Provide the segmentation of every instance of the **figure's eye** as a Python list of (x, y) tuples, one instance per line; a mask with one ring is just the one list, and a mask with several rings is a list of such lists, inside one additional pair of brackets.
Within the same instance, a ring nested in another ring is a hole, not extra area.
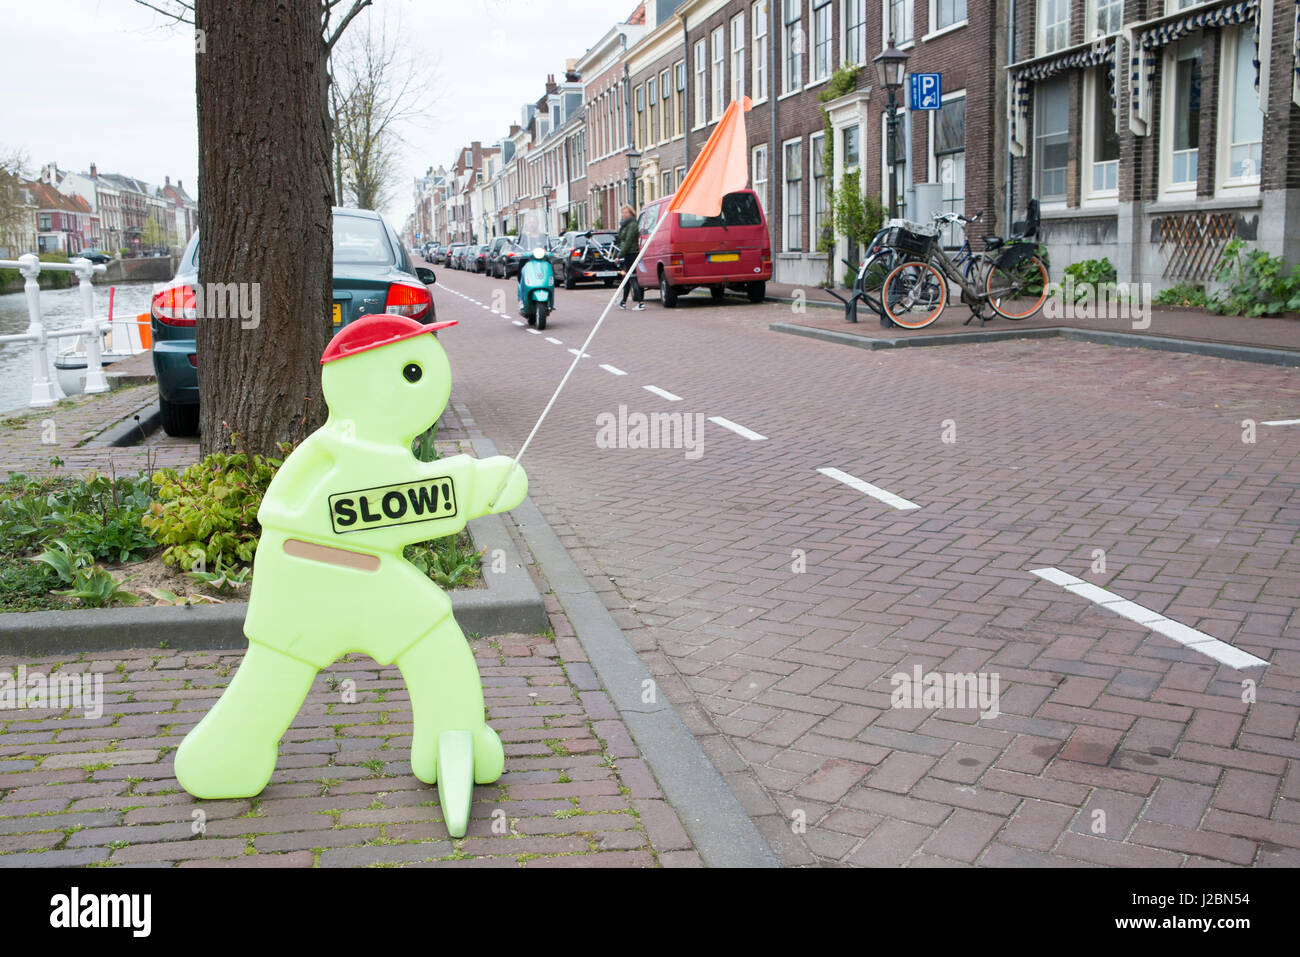
[(408, 363), (403, 370), (403, 375), (407, 381), (414, 383), (420, 380), (422, 376), (422, 369), (417, 363)]

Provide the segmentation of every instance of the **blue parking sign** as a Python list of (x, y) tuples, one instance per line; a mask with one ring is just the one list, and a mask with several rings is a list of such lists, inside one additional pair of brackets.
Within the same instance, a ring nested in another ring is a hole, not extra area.
[(941, 105), (941, 73), (912, 73), (910, 76), (911, 110), (939, 110)]

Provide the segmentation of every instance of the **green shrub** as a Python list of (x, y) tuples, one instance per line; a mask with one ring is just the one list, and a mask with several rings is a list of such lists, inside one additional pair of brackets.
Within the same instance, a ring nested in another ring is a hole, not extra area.
[(0, 538), (9, 550), (21, 553), (44, 547), (55, 540), (64, 540), (75, 551), (88, 553), (93, 559), (123, 562), (142, 557), (156, 546), (140, 525), (150, 501), (149, 482), (144, 476), (115, 478), (97, 474), (81, 479), (56, 476), (34, 479), (15, 473), (0, 488)]
[(1117, 282), (1117, 270), (1108, 258), (1083, 260), (1067, 266), (1065, 270), (1066, 277), (1073, 279), (1075, 302), (1085, 294), (1085, 287), (1091, 287), (1094, 296), (1098, 287)]
[(1159, 305), (1205, 307), (1209, 301), (1204, 289), (1198, 284), (1182, 282), (1158, 292), (1154, 298), (1154, 302)]
[(1241, 238), (1234, 238), (1225, 245), (1216, 277), (1226, 287), (1209, 301), (1209, 311), (1219, 314), (1253, 316), (1274, 315), (1287, 311), (1300, 311), (1300, 265), (1291, 268), (1287, 273), (1285, 260), (1258, 249), (1243, 252), (1245, 245)]
[[(42, 288), (56, 289), (67, 288), (72, 285), (75, 277), (75, 273), (64, 271), (43, 271), (39, 275), (40, 284)], [(64, 253), (55, 251), (39, 254), (38, 258), (41, 262), (54, 263), (68, 263), (69, 259)]]
[(71, 587), (54, 593), (74, 599), (84, 607), (106, 607), (118, 602), (128, 605), (139, 604), (139, 597), (122, 589), (124, 582), (117, 579), (101, 566), (94, 564), (89, 552), (73, 550), (66, 541), (58, 540), (48, 549), (32, 561), (46, 565), (53, 570), (60, 580)]
[[(213, 453), (180, 472), (165, 468), (153, 476), (155, 498), (141, 522), (158, 544), (165, 546), (162, 557), (165, 564), (187, 569), (233, 567), (252, 561), (261, 529), (255, 516), (265, 493), (282, 460), (238, 451)], [(286, 442), (279, 447), (285, 455), (292, 448)], [(231, 439), (237, 448), (237, 436)]]

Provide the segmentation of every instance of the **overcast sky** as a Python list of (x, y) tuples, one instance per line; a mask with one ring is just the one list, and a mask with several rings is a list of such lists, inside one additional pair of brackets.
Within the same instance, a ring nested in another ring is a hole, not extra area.
[[(161, 185), (165, 176), (182, 181), (193, 195), (198, 181), (194, 81), (194, 42), (192, 28), (168, 26), (165, 18), (130, 0), (55, 0), (44, 3), (6, 2), (0, 34), (0, 88), (7, 92), (0, 125), (0, 150), (25, 149), (34, 169), (54, 160), (62, 168), (84, 172), (93, 161), (101, 172), (124, 173)], [(474, 139), (493, 143), (518, 119), (521, 104), (539, 98), (547, 74), (560, 75), (566, 58), (576, 58), (635, 7), (635, 0), (615, 0), (610, 6), (564, 0), (374, 0), (374, 18), (384, 18), (431, 77), (432, 108), (415, 123), (405, 126), (400, 179), (394, 200), (383, 212), (398, 230), (411, 210), (411, 182), (431, 165), (450, 164), (458, 148)]]

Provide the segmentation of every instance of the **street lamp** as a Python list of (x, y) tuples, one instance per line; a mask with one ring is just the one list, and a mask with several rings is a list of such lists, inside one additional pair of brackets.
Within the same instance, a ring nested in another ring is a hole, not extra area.
[(550, 182), (544, 182), (542, 186), (544, 201), (544, 237), (549, 238), (549, 229), (550, 225), (549, 216), (549, 202), (551, 187)]
[(636, 207), (636, 182), (642, 159), (642, 152), (630, 148), (627, 153), (629, 175), (627, 205)]
[(896, 92), (902, 87), (909, 55), (895, 48), (892, 32), (887, 48), (873, 58), (879, 84), (886, 89), (888, 96), (887, 130), (888, 142), (886, 149), (886, 155), (889, 166), (889, 217), (893, 219), (897, 211), (897, 168), (896, 157), (892, 156), (897, 140)]

